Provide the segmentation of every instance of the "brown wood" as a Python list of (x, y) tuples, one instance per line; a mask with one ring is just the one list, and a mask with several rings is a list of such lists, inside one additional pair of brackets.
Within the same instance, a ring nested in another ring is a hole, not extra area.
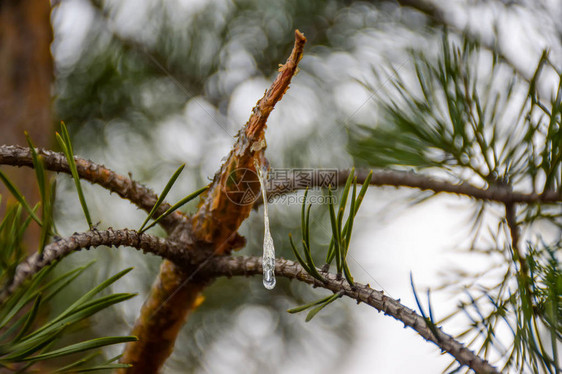
[[(227, 159), (215, 176), (210, 188), (201, 199), (201, 203), (197, 212), (193, 218), (191, 227), (178, 227), (169, 239), (182, 243), (189, 236), (198, 248), (193, 250), (208, 253), (209, 259), (216, 255), (228, 254), (231, 250), (241, 248), (245, 241), (237, 233), (239, 226), (249, 215), (252, 205), (239, 202), (229, 193), (237, 189), (236, 184), (257, 181), (256, 173), (246, 173), (246, 169), (255, 171), (254, 160), (262, 166), (265, 162), (265, 130), (268, 117), (275, 105), (282, 97), (288, 88), (291, 80), (297, 71), (297, 66), (302, 56), (306, 38), (297, 30), (295, 34), (295, 42), (293, 50), (286, 63), (279, 68), (279, 73), (274, 82), (254, 108), (247, 124), (240, 130), (237, 141)], [(121, 362), (132, 364), (133, 368), (117, 371), (121, 373), (153, 373), (158, 371), (172, 351), (176, 339), (188, 313), (199, 305), (199, 292), (205, 287), (193, 276), (201, 267), (185, 272), (165, 259), (162, 265), (158, 280), (154, 284), (133, 330), (132, 334), (138, 337), (139, 341), (127, 344)], [(257, 183), (248, 183), (254, 190), (257, 194), (259, 188)]]
[[(50, 20), (50, 2), (43, 0), (0, 0), (0, 144), (15, 144), (26, 145), (24, 130), (28, 131), (36, 145), (49, 146), (52, 138), (51, 99), (51, 85), (53, 81), (53, 64), (50, 47), (53, 36)], [(12, 168), (1, 168), (17, 186), (32, 205), (40, 199), (34, 172)], [(28, 250), (37, 250), (39, 229), (33, 223), (24, 239)], [(4, 197), (0, 215), (4, 212), (5, 202), (10, 196), (2, 184), (0, 184), (0, 194)]]

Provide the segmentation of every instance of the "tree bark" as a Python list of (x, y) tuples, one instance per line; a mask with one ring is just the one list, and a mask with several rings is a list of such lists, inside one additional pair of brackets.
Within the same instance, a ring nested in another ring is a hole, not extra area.
[[(36, 145), (50, 146), (52, 120), (51, 115), (51, 86), (53, 79), (53, 62), (49, 47), (53, 37), (50, 21), (51, 2), (43, 0), (0, 0), (0, 144), (15, 144), (26, 145), (24, 131), (28, 131)], [(19, 188), (30, 203), (38, 202), (39, 196), (35, 175), (24, 170), (11, 168), (3, 171)], [(25, 244), (29, 250), (35, 250), (38, 243), (38, 227), (32, 224), (25, 238)], [(6, 202), (9, 195), (4, 186), (0, 184), (0, 193)], [(0, 206), (0, 215), (4, 213), (4, 208)]]

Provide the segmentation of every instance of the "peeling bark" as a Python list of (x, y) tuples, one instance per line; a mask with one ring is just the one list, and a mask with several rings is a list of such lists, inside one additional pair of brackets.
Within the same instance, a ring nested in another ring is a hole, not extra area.
[[(238, 138), (225, 162), (215, 176), (207, 192), (203, 195), (197, 212), (193, 218), (191, 227), (178, 227), (169, 239), (182, 243), (182, 236), (192, 236), (196, 247), (193, 251), (204, 253), (209, 257), (227, 254), (231, 251), (243, 247), (245, 240), (237, 234), (238, 227), (250, 215), (252, 204), (246, 204), (242, 195), (237, 193), (241, 185), (249, 188), (249, 192), (259, 194), (259, 185), (255, 172), (254, 159), (261, 165), (265, 164), (265, 132), (267, 120), (276, 103), (280, 100), (288, 88), (292, 78), (297, 73), (297, 66), (302, 56), (306, 38), (297, 30), (295, 34), (295, 43), (291, 54), (286, 63), (279, 68), (279, 74), (262, 99), (257, 102), (248, 121), (238, 134)], [(199, 293), (204, 287), (205, 281), (194, 283), (193, 278), (200, 268), (188, 272), (165, 260), (158, 278), (154, 284), (132, 332), (140, 340), (126, 346), (121, 362), (133, 364), (127, 373), (154, 373), (160, 368), (171, 353), (177, 336), (189, 311), (196, 308)], [(157, 354), (152, 353), (157, 348)], [(126, 373), (122, 370), (118, 373)]]

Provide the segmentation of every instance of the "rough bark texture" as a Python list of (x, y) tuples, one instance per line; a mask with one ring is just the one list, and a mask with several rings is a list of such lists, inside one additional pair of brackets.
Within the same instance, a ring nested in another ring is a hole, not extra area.
[[(437, 337), (424, 319), (413, 310), (403, 305), (399, 301), (384, 295), (382, 291), (378, 291), (359, 283), (354, 283), (353, 287), (345, 280), (335, 274), (323, 273), (326, 282), (321, 282), (307, 273), (297, 262), (277, 258), (275, 268), (276, 275), (293, 279), (330, 290), (336, 293), (342, 291), (344, 295), (369, 305), (380, 311), (404, 323), (404, 327), (410, 327), (425, 339), (434, 343), (441, 349), (451, 354), (458, 362), (471, 368), (477, 373), (499, 373), (496, 368), (457, 341), (451, 336), (443, 332), (440, 328), (436, 327)], [(262, 265), (261, 258), (255, 257), (229, 256), (215, 259), (204, 268), (203, 274), (218, 276), (246, 276), (262, 274)]]
[[(393, 170), (373, 170), (372, 178), (369, 185), (378, 186), (411, 187), (421, 190), (432, 191), (435, 193), (449, 193), (467, 196), (479, 200), (496, 202), (506, 204), (525, 203), (529, 204), (548, 203), (558, 203), (562, 202), (562, 191), (547, 190), (542, 193), (525, 193), (512, 190), (511, 186), (507, 186), (493, 185), (486, 188), (480, 188), (468, 183), (461, 183), (457, 184), (444, 180), (434, 178), (429, 175)], [(282, 185), (282, 186), (268, 191), (268, 196), (293, 192), (298, 188), (288, 185)], [(337, 181), (336, 185), (340, 187), (345, 185), (350, 172), (349, 170), (337, 170)], [(363, 184), (368, 175), (370, 170), (360, 169), (355, 171), (358, 183)], [(262, 203), (261, 199), (255, 203)], [(288, 179), (292, 179), (289, 175)]]
[[(208, 190), (202, 198), (198, 211), (193, 218), (191, 227), (178, 227), (169, 238), (182, 244), (182, 237), (190, 236), (196, 244), (196, 252), (205, 253), (208, 259), (215, 255), (228, 254), (231, 250), (242, 248), (246, 241), (237, 234), (238, 227), (250, 214), (252, 206), (244, 201), (243, 194), (239, 194), (241, 186), (248, 187), (253, 194), (257, 194), (259, 189), (254, 163), (264, 166), (265, 134), (266, 122), (275, 105), (282, 97), (288, 88), (292, 78), (297, 73), (297, 66), (302, 56), (306, 38), (297, 30), (295, 34), (295, 42), (293, 50), (286, 63), (279, 68), (279, 74), (262, 99), (258, 101), (247, 124), (239, 132), (237, 141), (227, 159), (215, 176)], [(133, 334), (138, 337), (139, 341), (127, 345), (120, 362), (134, 365), (126, 373), (154, 373), (162, 366), (172, 350), (178, 333), (189, 311), (194, 309), (199, 299), (198, 295), (205, 285), (193, 280), (200, 267), (188, 272), (165, 260), (158, 278), (154, 284), (133, 330)], [(157, 348), (157, 354), (152, 353)]]
[(119, 369), (118, 373), (157, 373), (162, 365), (172, 352), (178, 332), (181, 328), (190, 312), (195, 309), (202, 301), (201, 291), (205, 288), (205, 283), (189, 282), (190, 273), (183, 270), (172, 262), (164, 260), (161, 266), (159, 275), (152, 287), (150, 296), (144, 303), (139, 318), (130, 334), (139, 337), (139, 341), (133, 342), (127, 345), (125, 353), (121, 361), (133, 364), (131, 369)]
[[(36, 143), (45, 146), (50, 146), (51, 132), (49, 130), (52, 124), (51, 113), (51, 84), (53, 80), (53, 66), (50, 50), (50, 44), (52, 40), (52, 31), (50, 23), (50, 2), (43, 0), (1, 0), (0, 6), (0, 144), (26, 144), (24, 130), (28, 131)], [(14, 169), (4, 171), (18, 187), (31, 203), (40, 200), (34, 174)], [(25, 238), (25, 243), (29, 249), (35, 250), (38, 243), (38, 228), (33, 224)], [(6, 197), (10, 195), (0, 183), (0, 194)], [(4, 209), (0, 206), (0, 215)]]
[(2, 0), (0, 4), (0, 122), (3, 128), (1, 143), (26, 145), (23, 130), (28, 130), (38, 145), (48, 146), (51, 132), (45, 129), (51, 125), (50, 107), (51, 103), (50, 90), (53, 77), (53, 66), (50, 51), (50, 44), (52, 40), (52, 31), (50, 23), (50, 2), (42, 0)]
[(184, 266), (196, 260), (193, 256), (188, 256), (189, 252), (186, 247), (165, 239), (127, 229), (117, 230), (110, 228), (106, 230), (94, 230), (82, 233), (76, 233), (69, 237), (57, 240), (47, 245), (41, 253), (37, 252), (30, 256), (23, 262), (18, 265), (14, 276), (10, 283), (3, 287), (0, 293), (0, 304), (19, 287), (46, 266), (65, 257), (75, 251), (101, 246), (127, 246), (139, 249), (146, 253), (151, 253), (171, 260)]
[[(127, 177), (118, 174), (102, 165), (78, 157), (74, 157), (80, 178), (101, 186), (111, 192), (118, 194), (119, 196), (132, 202), (140, 208), (149, 212), (157, 201), (158, 197), (153, 191), (139, 183)], [(0, 146), (0, 165), (5, 164), (5, 165), (33, 167), (32, 156), (29, 148), (18, 146)], [(70, 171), (67, 160), (63, 154), (43, 149), (37, 149), (38, 154), (42, 156), (47, 170), (70, 174)], [(162, 220), (162, 226), (169, 234), (176, 225), (189, 220), (181, 212), (177, 211)], [(171, 206), (167, 203), (163, 203), (156, 212), (156, 216), (160, 215)]]

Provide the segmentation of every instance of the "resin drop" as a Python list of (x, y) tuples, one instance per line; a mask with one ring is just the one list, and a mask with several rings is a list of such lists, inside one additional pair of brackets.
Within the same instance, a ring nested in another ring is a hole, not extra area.
[(263, 198), (264, 214), (264, 231), (263, 254), (262, 264), (263, 266), (263, 281), (264, 287), (270, 290), (274, 288), (276, 284), (275, 273), (274, 274), (275, 266), (275, 250), (273, 240), (270, 231), (268, 213), (265, 178), (261, 168), (256, 164), (256, 168)]

